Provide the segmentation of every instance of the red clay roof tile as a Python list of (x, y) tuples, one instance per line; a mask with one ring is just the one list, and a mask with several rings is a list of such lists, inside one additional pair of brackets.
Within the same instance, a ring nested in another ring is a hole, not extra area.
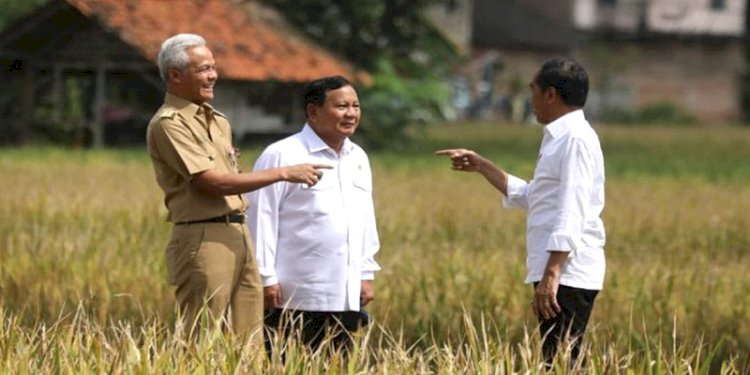
[[(98, 20), (100, 24), (134, 47), (147, 59), (155, 62), (161, 43), (168, 37), (178, 33), (187, 32), (200, 34), (206, 39), (216, 59), (220, 76), (229, 79), (259, 81), (271, 80), (304, 82), (327, 75), (340, 74), (359, 81), (369, 81), (370, 77), (365, 73), (354, 69), (350, 64), (335, 57), (289, 29), (269, 21), (267, 15), (273, 11), (256, 3), (251, 8), (226, 0), (64, 0), (85, 15)], [(253, 11), (263, 12), (266, 16), (253, 16)]]

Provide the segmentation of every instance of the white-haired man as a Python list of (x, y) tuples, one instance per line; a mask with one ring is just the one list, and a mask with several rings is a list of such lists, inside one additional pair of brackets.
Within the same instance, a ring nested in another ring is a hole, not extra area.
[(148, 151), (153, 164), (158, 184), (164, 192), (169, 221), (174, 224), (166, 253), (169, 282), (176, 287), (176, 300), (187, 328), (193, 333), (202, 307), (206, 305), (210, 318), (217, 323), (225, 320), (235, 332), (254, 336), (254, 343), (262, 344), (263, 291), (258, 272), (252, 243), (245, 222), (246, 201), (243, 194), (279, 181), (315, 185), (325, 165), (303, 164), (248, 173), (240, 173), (227, 118), (207, 103), (214, 98), (214, 86), (218, 77), (213, 54), (202, 37), (194, 34), (178, 34), (166, 40), (162, 45), (158, 57), (159, 70), (167, 90), (165, 101), (150, 121), (147, 133)]

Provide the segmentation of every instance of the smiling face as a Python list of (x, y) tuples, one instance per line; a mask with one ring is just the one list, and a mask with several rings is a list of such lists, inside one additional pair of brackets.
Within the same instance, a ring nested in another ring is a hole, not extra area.
[(214, 60), (211, 52), (206, 46), (197, 46), (188, 49), (185, 51), (189, 59), (188, 65), (182, 70), (173, 68), (169, 70), (169, 77), (171, 85), (171, 92), (180, 97), (199, 105), (211, 100), (214, 98), (213, 88), (218, 77)]
[(306, 109), (307, 111), (308, 122), (313, 129), (323, 141), (337, 152), (341, 150), (344, 140), (354, 134), (359, 124), (360, 118), (360, 103), (356, 92), (351, 85), (346, 85), (337, 89), (327, 91), (324, 103), (320, 106), (313, 104), (308, 104)]

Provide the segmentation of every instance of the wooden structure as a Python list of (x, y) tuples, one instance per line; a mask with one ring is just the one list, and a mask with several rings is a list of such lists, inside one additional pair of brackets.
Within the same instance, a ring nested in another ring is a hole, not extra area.
[(13, 131), (23, 140), (33, 125), (41, 121), (57, 126), (62, 123), (79, 121), (75, 128), (88, 134), (94, 147), (118, 141), (106, 138), (111, 127), (140, 127), (136, 135), (140, 137), (150, 114), (161, 104), (165, 90), (156, 66), (156, 56), (163, 40), (174, 34), (185, 32), (197, 33), (205, 37), (217, 61), (219, 76), (214, 105), (229, 116), (238, 136), (248, 132), (285, 132), (299, 126), (303, 118), (301, 106), (296, 100), (301, 84), (325, 75), (340, 74), (357, 81), (368, 80), (367, 74), (356, 70), (349, 64), (316, 46), (289, 27), (277, 13), (252, 1), (241, 4), (230, 0), (52, 0), (0, 32), (0, 60), (8, 65), (1, 79), (17, 88), (15, 97), (0, 114), (13, 124)]

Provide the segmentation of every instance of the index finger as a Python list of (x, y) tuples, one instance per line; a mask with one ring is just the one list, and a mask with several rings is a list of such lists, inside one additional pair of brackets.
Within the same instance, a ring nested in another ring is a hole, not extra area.
[(444, 150), (439, 150), (434, 153), (436, 155), (442, 155), (451, 156), (459, 151), (458, 149), (442, 149)]
[(333, 169), (333, 167), (332, 165), (322, 164), (312, 164), (312, 167), (316, 169)]

